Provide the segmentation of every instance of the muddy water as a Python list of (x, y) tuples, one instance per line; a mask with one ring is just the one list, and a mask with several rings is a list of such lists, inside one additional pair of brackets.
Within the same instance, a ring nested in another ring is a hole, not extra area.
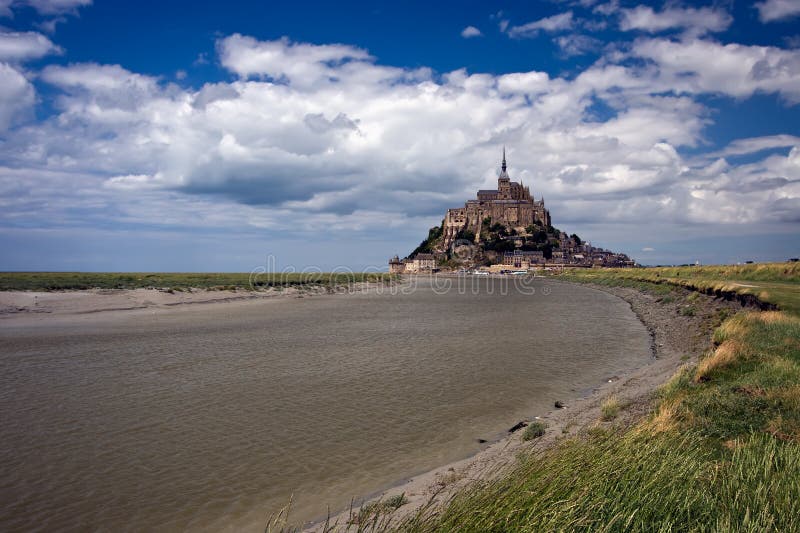
[(371, 493), (404, 478), (479, 451), (478, 438), (494, 439), (518, 420), (548, 411), (554, 400), (574, 398), (613, 375), (645, 363), (650, 358), (648, 333), (624, 302), (605, 293), (572, 285), (536, 281), (520, 290), (495, 279), (470, 280), (445, 290), (422, 280), (414, 290), (193, 306), (163, 311), (105, 313), (64, 319), (47, 319), (25, 326), (12, 319), (0, 319), (0, 410), (4, 427), (0, 435), (0, 530), (261, 531), (267, 515), (293, 499), (293, 517), (300, 522), (348, 505), (352, 497)]

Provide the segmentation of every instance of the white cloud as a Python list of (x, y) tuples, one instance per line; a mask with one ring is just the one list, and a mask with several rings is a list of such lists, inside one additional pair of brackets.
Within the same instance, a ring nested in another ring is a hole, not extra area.
[(328, 45), (315, 45), (303, 43), (293, 43), (285, 38), (278, 41), (258, 41), (251, 37), (235, 34), (219, 41), (217, 46), (222, 66), (244, 78), (255, 76), (287, 81), (294, 84), (312, 85), (318, 82), (327, 80), (341, 74), (349, 62), (364, 62), (372, 59), (366, 51), (350, 46), (338, 44)]
[(556, 37), (554, 41), (560, 49), (564, 57), (570, 57), (582, 55), (599, 50), (602, 45), (600, 40), (585, 35), (577, 34), (571, 34)]
[(482, 36), (481, 31), (477, 28), (473, 26), (467, 26), (462, 30), (461, 35), (462, 37), (467, 38), (477, 37)]
[(92, 4), (92, 0), (24, 0), (30, 5), (34, 7), (39, 12), (43, 14), (57, 14), (74, 12), (77, 8), (87, 6)]
[(730, 14), (722, 10), (705, 7), (699, 8), (690, 8), (669, 7), (660, 12), (655, 12), (650, 6), (639, 6), (632, 9), (620, 9), (621, 16), (620, 27), (623, 31), (640, 30), (655, 33), (671, 29), (684, 28), (691, 30), (693, 34), (697, 35), (709, 32), (718, 32), (723, 31), (729, 27), (733, 20)]
[(789, 135), (774, 135), (767, 136), (739, 139), (733, 141), (726, 147), (722, 150), (708, 154), (704, 157), (713, 158), (749, 154), (765, 150), (781, 148), (790, 148), (794, 146), (800, 146), (800, 137)]
[(93, 4), (91, 0), (0, 0), (0, 17), (14, 17), (13, 8), (21, 6), (29, 6), (36, 10), (40, 15), (76, 15), (79, 8)]
[(67, 18), (64, 16), (56, 16), (56, 17), (33, 23), (35, 27), (47, 33), (51, 34), (55, 33), (58, 24), (61, 24), (67, 22)]
[[(348, 46), (266, 41), (234, 34), (218, 42), (221, 63), (239, 78), (187, 89), (113, 65), (83, 64), (45, 67), (40, 77), (59, 91), (56, 115), (41, 123), (19, 125), (19, 114), (0, 119), (16, 128), (2, 146), (6, 174), (0, 173), (0, 198), (15, 198), (0, 209), (0, 225), (23, 220), (36, 224), (119, 223), (194, 227), (255, 228), (293, 232), (367, 231), (378, 222), (388, 227), (426, 228), (474, 193), (495, 183), (500, 146), (507, 145), (511, 176), (530, 185), (536, 197), (545, 196), (557, 224), (565, 229), (583, 222), (654, 224), (721, 221), (756, 225), (767, 211), (775, 221), (788, 221), (798, 196), (796, 138), (743, 139), (712, 159), (685, 160), (679, 148), (701, 144), (709, 112), (692, 97), (743, 81), (751, 84), (736, 95), (763, 89), (790, 95), (794, 81), (778, 63), (792, 58), (754, 47), (728, 48), (713, 42), (640, 39), (626, 55), (608, 56), (574, 77), (562, 78), (534, 70), (497, 76), (457, 70), (435, 76), (429, 71), (382, 66), (363, 49)], [(29, 113), (36, 96), (28, 81), (12, 67), (4, 67), (0, 110), (16, 110), (10, 102), (26, 101)], [(757, 162), (738, 166), (724, 160), (735, 152), (765, 146), (784, 146), (784, 154), (768, 153)], [(747, 74), (768, 67), (780, 73), (756, 80)], [(630, 57), (646, 58), (646, 65), (630, 66)], [(606, 116), (596, 113), (598, 101), (608, 109)]]
[(23, 75), (11, 66), (0, 62), (0, 133), (6, 130), (18, 120), (31, 114), (35, 100), (35, 91), (33, 87)]
[(534, 21), (518, 26), (513, 26), (507, 29), (508, 36), (518, 38), (528, 38), (537, 36), (540, 31), (549, 32), (554, 32), (568, 30), (572, 28), (574, 23), (572, 10), (562, 13)]
[(765, 0), (767, 1), (755, 3), (754, 7), (758, 9), (760, 20), (765, 23), (791, 18), (800, 15), (800, 1), (796, 0)]
[(66, 113), (76, 116), (91, 116), (94, 120), (117, 123), (135, 119), (135, 113), (142, 104), (155, 97), (160, 91), (157, 80), (151, 77), (132, 73), (117, 65), (102, 65), (89, 63), (65, 66), (50, 65), (44, 68), (40, 76), (43, 81), (61, 88), (65, 94), (59, 99), (58, 104)]
[(32, 32), (0, 32), (0, 61), (17, 62), (22, 62), (42, 57), (49, 54), (58, 54), (62, 53), (61, 48), (52, 43), (49, 39), (40, 33)]
[(725, 45), (712, 41), (696, 39), (677, 41), (662, 39), (641, 39), (633, 44), (630, 55), (652, 61), (659, 70), (653, 77), (653, 88), (660, 85), (662, 90), (689, 94), (712, 93), (724, 94), (739, 98), (748, 97), (758, 92), (779, 94), (791, 102), (800, 102), (800, 50), (786, 50), (773, 47), (732, 44)]
[(514, 73), (502, 75), (497, 78), (497, 85), (500, 91), (508, 93), (519, 93), (540, 94), (548, 92), (551, 87), (550, 79), (547, 73), (533, 71), (524, 73)]
[(606, 16), (610, 16), (619, 11), (619, 0), (612, 0), (605, 3), (599, 4), (593, 8), (592, 12)]

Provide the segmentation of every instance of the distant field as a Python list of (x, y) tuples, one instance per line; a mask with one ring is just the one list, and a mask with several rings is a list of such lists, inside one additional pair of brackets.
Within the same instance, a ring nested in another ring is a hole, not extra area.
[(641, 283), (661, 285), (661, 290), (668, 291), (670, 286), (680, 286), (691, 289), (728, 291), (756, 296), (762, 301), (775, 304), (781, 309), (800, 315), (800, 263), (770, 263), (732, 266), (668, 267), (625, 269), (595, 269), (577, 270), (561, 275), (565, 278), (576, 281), (587, 281), (603, 285), (626, 285), (635, 286)]
[(194, 288), (217, 290), (253, 289), (274, 286), (321, 285), (343, 285), (356, 282), (380, 282), (392, 279), (392, 275), (379, 273), (306, 273), (284, 274), (279, 273), (263, 274), (237, 273), (93, 273), (71, 272), (0, 272), (0, 290), (53, 291), (59, 290), (108, 289), (165, 288), (180, 290)]

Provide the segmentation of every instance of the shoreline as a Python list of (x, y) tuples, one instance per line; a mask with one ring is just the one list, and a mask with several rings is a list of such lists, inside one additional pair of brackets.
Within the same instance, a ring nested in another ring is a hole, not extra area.
[(378, 282), (355, 282), (331, 287), (327, 285), (310, 285), (252, 290), (212, 290), (199, 288), (182, 290), (148, 288), (126, 289), (89, 289), (46, 291), (0, 291), (0, 323), (34, 323), (41, 320), (68, 319), (91, 316), (98, 317), (121, 316), (125, 314), (145, 312), (169, 312), (173, 310), (192, 308), (196, 306), (217, 305), (321, 296), (362, 293), (388, 284)]
[[(637, 422), (652, 411), (652, 394), (671, 378), (682, 365), (697, 362), (699, 356), (711, 346), (712, 328), (709, 323), (722, 309), (735, 310), (743, 308), (739, 303), (702, 294), (693, 302), (700, 305), (702, 311), (691, 317), (680, 314), (681, 301), (664, 303), (661, 297), (631, 288), (578, 283), (586, 288), (607, 292), (625, 301), (650, 334), (651, 358), (645, 364), (597, 385), (589, 392), (561, 408), (554, 408), (546, 413), (527, 418), (523, 422), (541, 421), (548, 425), (544, 437), (525, 442), (521, 437), (522, 431), (511, 432), (495, 441), (488, 442), (484, 449), (473, 455), (397, 482), (382, 490), (353, 500), (362, 503), (302, 525), (302, 530), (308, 532), (347, 531), (362, 506), (403, 496), (408, 501), (388, 515), (390, 523), (396, 523), (423, 510), (440, 506), (461, 489), (475, 482), (499, 476), (516, 463), (519, 454), (544, 450), (557, 445), (566, 438), (578, 437), (596, 427), (627, 427)], [(601, 405), (609, 396), (616, 396), (624, 407), (616, 418), (610, 421), (602, 421)], [(567, 281), (548, 279), (548, 283), (572, 283)], [(677, 288), (686, 296), (692, 291)]]

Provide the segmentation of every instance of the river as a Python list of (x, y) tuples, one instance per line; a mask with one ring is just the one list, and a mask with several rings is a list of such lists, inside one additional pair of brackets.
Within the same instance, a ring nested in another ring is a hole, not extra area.
[(370, 494), (408, 477), (480, 451), (479, 439), (494, 439), (519, 420), (547, 412), (555, 401), (579, 397), (610, 377), (646, 363), (650, 357), (648, 333), (624, 301), (598, 290), (556, 282), (489, 279), (451, 279), (449, 290), (421, 277), (414, 288), (372, 290), (365, 293), (185, 306), (165, 312), (116, 312), (41, 321), (34, 326), (21, 326), (12, 319), (0, 319), (0, 411), (4, 425), (0, 437), (0, 530), (119, 531), (262, 531), (267, 516), (292, 500), (292, 517), (299, 523), (347, 506), (352, 498)]

